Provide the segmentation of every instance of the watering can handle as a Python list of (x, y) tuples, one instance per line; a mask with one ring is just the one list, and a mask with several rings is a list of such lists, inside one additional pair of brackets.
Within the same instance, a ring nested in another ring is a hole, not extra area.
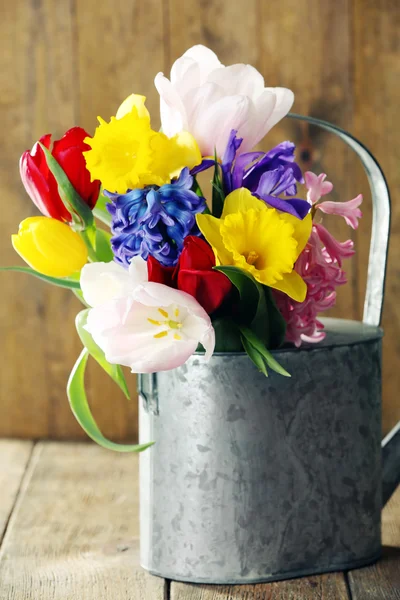
[(384, 175), (377, 161), (367, 148), (353, 136), (342, 129), (325, 121), (310, 117), (289, 113), (288, 117), (304, 121), (333, 133), (345, 142), (359, 157), (363, 165), (369, 181), (372, 196), (373, 208), (372, 230), (369, 257), (367, 285), (364, 307), (363, 322), (370, 325), (379, 326), (381, 321), (386, 271), (390, 223), (390, 196), (388, 186)]
[[(383, 173), (377, 161), (366, 147), (354, 137), (340, 128), (324, 121), (310, 117), (289, 113), (289, 117), (307, 122), (335, 134), (354, 150), (362, 162), (367, 175), (371, 190), (373, 206), (373, 214), (366, 294), (364, 306), (363, 323), (379, 327), (381, 320), (385, 281), (390, 225), (390, 196), (388, 186)], [(382, 486), (382, 504), (385, 505), (397, 487), (400, 482), (400, 421), (382, 441), (382, 465), (383, 469)]]

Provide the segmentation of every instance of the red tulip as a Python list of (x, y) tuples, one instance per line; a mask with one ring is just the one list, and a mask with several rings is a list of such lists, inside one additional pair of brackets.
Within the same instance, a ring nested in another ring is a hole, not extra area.
[(231, 289), (231, 283), (225, 275), (214, 270), (215, 262), (215, 256), (209, 244), (201, 238), (189, 235), (185, 240), (183, 249), (177, 266), (174, 268), (162, 266), (154, 257), (148, 257), (148, 270), (149, 280), (176, 288), (195, 297), (208, 314), (213, 313), (221, 304)]
[[(67, 222), (71, 222), (72, 218), (59, 196), (57, 182), (48, 167), (44, 153), (39, 144), (35, 143), (31, 152), (25, 151), (20, 160), (20, 170), (21, 178), (27, 192), (34, 203), (39, 209), (43, 215)], [(95, 205), (99, 194), (100, 186), (100, 181), (90, 181), (90, 174), (86, 167), (86, 163), (82, 153), (91, 148), (83, 141), (88, 135), (81, 127), (75, 127), (68, 130), (60, 140), (54, 142), (51, 152), (54, 157), (62, 168), (76, 191), (92, 210)], [(51, 141), (51, 134), (47, 134), (39, 140), (46, 148), (50, 149)]]

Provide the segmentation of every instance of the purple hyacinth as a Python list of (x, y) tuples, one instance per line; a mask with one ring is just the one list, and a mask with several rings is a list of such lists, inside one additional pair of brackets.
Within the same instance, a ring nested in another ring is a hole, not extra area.
[(310, 210), (310, 204), (305, 200), (298, 198), (281, 199), (279, 195), (292, 196), (297, 193), (297, 183), (304, 183), (300, 167), (294, 161), (295, 144), (288, 141), (281, 143), (267, 153), (261, 152), (250, 152), (237, 155), (242, 139), (237, 137), (237, 131), (232, 130), (222, 161), (222, 167), (224, 191), (227, 195), (232, 191), (241, 187), (249, 189), (253, 195), (264, 201), (269, 205), (279, 210), (293, 215), (300, 219), (304, 218)]
[(146, 261), (149, 255), (154, 257), (162, 264), (166, 266), (174, 266), (177, 262), (183, 247), (184, 238), (188, 235), (200, 235), (195, 220), (195, 214), (200, 213), (206, 208), (205, 200), (192, 191), (193, 178), (186, 167), (181, 172), (179, 178), (171, 183), (161, 186), (148, 186), (142, 189), (130, 190), (124, 194), (104, 192), (113, 201), (106, 206), (112, 217), (112, 224), (111, 228), (113, 235), (111, 242), (115, 260), (127, 268), (133, 256), (141, 255)]

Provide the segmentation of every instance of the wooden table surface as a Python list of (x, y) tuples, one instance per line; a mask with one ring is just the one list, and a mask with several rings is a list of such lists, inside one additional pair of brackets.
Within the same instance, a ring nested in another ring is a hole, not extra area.
[(139, 565), (139, 554), (137, 456), (115, 454), (89, 444), (0, 440), (0, 600), (285, 600), (346, 600), (385, 600), (400, 599), (400, 487), (385, 509), (383, 515), (384, 558), (375, 565), (345, 573), (336, 573), (275, 583), (240, 586), (213, 586), (181, 584), (148, 575)]

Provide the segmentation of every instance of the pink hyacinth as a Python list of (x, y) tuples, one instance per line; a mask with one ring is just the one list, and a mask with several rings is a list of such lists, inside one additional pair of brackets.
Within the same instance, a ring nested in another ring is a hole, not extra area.
[(348, 225), (354, 229), (357, 229), (358, 225), (358, 219), (362, 217), (361, 210), (358, 208), (362, 202), (363, 196), (360, 194), (352, 200), (345, 202), (341, 202), (325, 201), (318, 204), (316, 207), (326, 214), (335, 214), (343, 217)]
[(297, 348), (304, 342), (318, 343), (325, 338), (322, 322), (318, 320), (318, 315), (333, 307), (336, 301), (336, 288), (347, 282), (345, 274), (341, 267), (342, 259), (350, 256), (354, 253), (352, 240), (340, 244), (333, 238), (322, 225), (314, 225), (308, 243), (296, 262), (295, 269), (307, 284), (307, 293), (305, 301), (301, 303), (294, 301), (281, 292), (275, 291), (274, 296), (278, 306), (287, 324), (286, 341), (294, 343)]
[(321, 197), (329, 193), (333, 190), (333, 184), (326, 180), (326, 174), (317, 175), (309, 171), (304, 175), (307, 192), (307, 199), (309, 203), (326, 214), (332, 214), (342, 216), (350, 227), (357, 230), (358, 224), (358, 219), (362, 217), (362, 213), (359, 208), (363, 199), (362, 194), (360, 194), (353, 199), (346, 202), (339, 202), (327, 201), (319, 202)]
[(304, 174), (305, 183), (307, 190), (307, 199), (310, 204), (314, 205), (319, 201), (321, 197), (329, 193), (333, 190), (333, 184), (326, 180), (327, 175), (323, 173), (317, 176), (317, 175), (310, 171), (309, 171)]

